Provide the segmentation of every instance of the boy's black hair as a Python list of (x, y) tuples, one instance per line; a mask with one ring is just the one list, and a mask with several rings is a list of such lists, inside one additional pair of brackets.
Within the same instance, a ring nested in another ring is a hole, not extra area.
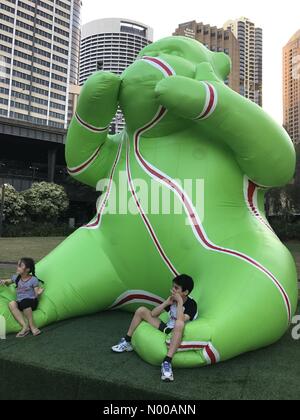
[(194, 283), (193, 278), (185, 274), (181, 274), (183, 275), (180, 275), (175, 278), (174, 277), (173, 283), (175, 283), (179, 286), (181, 287), (183, 292), (188, 291), (188, 294), (190, 294), (194, 288)]
[[(23, 263), (28, 270), (29, 268), (29, 274), (31, 274), (34, 276), (36, 276), (35, 271), (35, 263), (33, 259), (31, 258), (24, 257), (19, 260), (21, 265)], [(16, 280), (16, 288), (18, 288), (18, 285), (21, 278), (21, 274), (20, 276), (19, 274)], [(40, 282), (43, 283), (43, 281), (39, 279)]]

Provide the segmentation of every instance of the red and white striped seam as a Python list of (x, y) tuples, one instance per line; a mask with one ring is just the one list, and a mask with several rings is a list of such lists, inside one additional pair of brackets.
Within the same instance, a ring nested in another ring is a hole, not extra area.
[(141, 60), (145, 62), (146, 62), (162, 72), (165, 77), (169, 77), (177, 74), (176, 73), (175, 71), (168, 63), (161, 59), (155, 58), (157, 57), (144, 56)]
[(117, 166), (120, 159), (122, 148), (123, 143), (121, 143), (118, 148), (117, 154), (111, 171), (108, 186), (106, 192), (103, 199), (98, 207), (97, 213), (96, 220), (83, 227), (83, 228), (92, 229), (96, 229), (100, 227), (102, 220), (103, 214), (111, 192), (114, 174)]
[(260, 188), (258, 185), (253, 182), (246, 176), (244, 178), (244, 194), (247, 205), (247, 206), (252, 214), (263, 224), (273, 233), (275, 234), (274, 230), (271, 227), (262, 216), (259, 209), (258, 203), (258, 199), (257, 195)]
[[(220, 354), (211, 342), (189, 341), (182, 341), (177, 351), (179, 352), (194, 351), (198, 351), (202, 350), (203, 351), (203, 355), (208, 365), (211, 364), (215, 364), (220, 362), (221, 360)], [(166, 342), (169, 347), (171, 341), (169, 338)]]
[(104, 127), (96, 127), (86, 122), (81, 118), (77, 112), (75, 113), (75, 117), (78, 123), (83, 127), (94, 133), (103, 133), (107, 131), (109, 127), (110, 126)]
[(218, 94), (216, 88), (211, 84), (207, 82), (201, 81), (200, 83), (204, 85), (206, 93), (206, 98), (203, 110), (201, 112), (195, 119), (196, 120), (204, 120), (211, 116), (214, 111), (215, 111), (218, 101)]
[(95, 161), (98, 157), (103, 146), (103, 144), (96, 149), (96, 150), (86, 161), (79, 165), (75, 167), (70, 168), (68, 167), (67, 169), (69, 174), (73, 176), (77, 176), (85, 172)]
[(124, 293), (118, 297), (108, 309), (116, 309), (122, 306), (127, 305), (134, 303), (144, 303), (149, 304), (155, 306), (161, 305), (164, 301), (164, 299), (159, 296), (156, 295), (146, 291), (140, 290), (131, 290)]
[(153, 242), (161, 257), (167, 267), (175, 277), (179, 275), (179, 273), (167, 255), (158, 239), (154, 229), (149, 220), (136, 194), (134, 185), (131, 174), (130, 163), (130, 157), (129, 159), (130, 152), (130, 148), (129, 141), (127, 138), (126, 168), (127, 170), (128, 185), (129, 183), (130, 190), (135, 202), (141, 217), (151, 237)]

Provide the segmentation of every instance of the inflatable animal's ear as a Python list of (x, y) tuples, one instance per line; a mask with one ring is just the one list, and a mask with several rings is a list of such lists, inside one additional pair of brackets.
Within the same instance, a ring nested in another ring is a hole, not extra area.
[(213, 53), (212, 60), (212, 64), (217, 75), (217, 76), (223, 80), (226, 80), (231, 71), (231, 61), (230, 57), (226, 54), (222, 52), (218, 53)]

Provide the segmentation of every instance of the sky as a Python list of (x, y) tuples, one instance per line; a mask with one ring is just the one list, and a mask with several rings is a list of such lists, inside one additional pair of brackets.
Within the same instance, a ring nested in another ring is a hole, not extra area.
[(95, 19), (117, 17), (136, 20), (154, 28), (154, 41), (163, 37), (172, 35), (178, 24), (192, 20), (220, 27), (229, 19), (234, 19), (244, 16), (250, 19), (258, 26), (262, 27), (264, 31), (264, 90), (263, 95), (264, 109), (274, 117), (278, 122), (282, 124), (282, 49), (295, 32), (300, 29), (300, 0), (288, 0), (277, 2), (272, 2), (268, 0), (210, 0), (205, 2), (200, 0), (154, 0), (145, 2), (141, 0), (111, 0), (106, 2), (97, 0), (83, 0), (82, 20), (83, 24)]

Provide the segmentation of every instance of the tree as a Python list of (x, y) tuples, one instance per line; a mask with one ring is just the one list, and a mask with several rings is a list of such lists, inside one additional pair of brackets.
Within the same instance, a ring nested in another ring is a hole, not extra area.
[(300, 144), (295, 146), (296, 151), (297, 159), (296, 169), (294, 179), (290, 183), (285, 186), (281, 188), (271, 189), (268, 193), (267, 198), (270, 211), (270, 215), (282, 216), (284, 219), (288, 219), (291, 216), (295, 216), (299, 217), (300, 213)]
[[(26, 220), (26, 203), (23, 196), (15, 190), (13, 186), (9, 184), (6, 184), (5, 187), (4, 213), (5, 221), (10, 224), (17, 225), (22, 221)], [(2, 191), (3, 185), (0, 189), (0, 197), (2, 197)]]
[(42, 182), (40, 183), (33, 183), (30, 189), (26, 190), (22, 194), (26, 202), (26, 209), (31, 219), (35, 221), (55, 221), (69, 208), (69, 200), (63, 187), (53, 183)]

